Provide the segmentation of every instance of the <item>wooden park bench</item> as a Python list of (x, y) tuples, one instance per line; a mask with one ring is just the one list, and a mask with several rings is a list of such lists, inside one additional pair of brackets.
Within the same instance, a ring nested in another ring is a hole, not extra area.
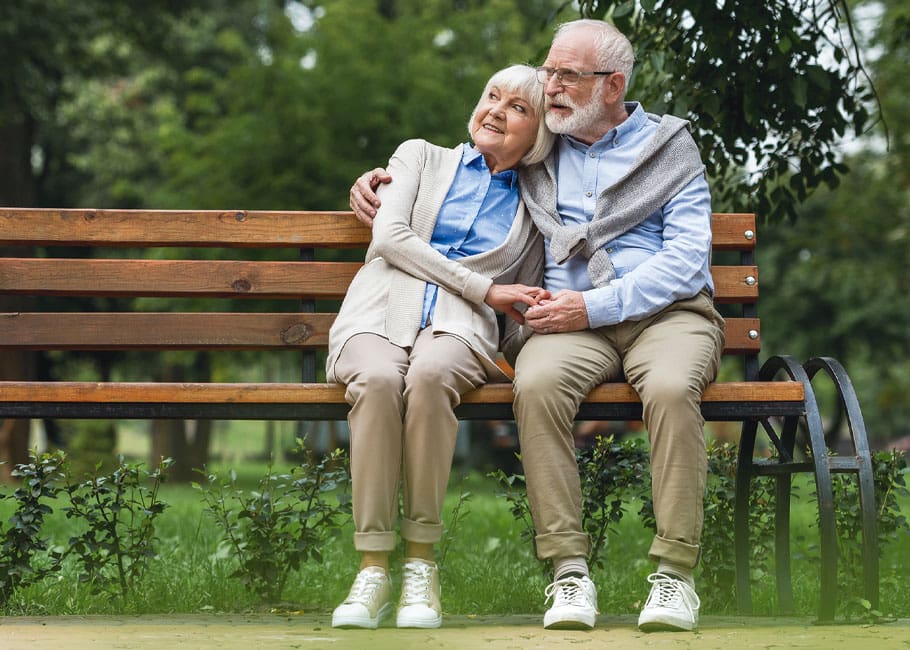
[[(2, 208), (0, 212), (0, 294), (23, 305), (16, 312), (0, 314), (0, 349), (44, 351), (226, 351), (291, 351), (300, 367), (300, 381), (155, 381), (151, 376), (135, 381), (0, 381), (0, 418), (344, 420), (348, 410), (342, 387), (320, 381), (329, 326), (363, 255), (371, 233), (347, 212), (183, 211)], [(793, 472), (813, 473), (818, 496), (821, 548), (819, 619), (833, 619), (837, 581), (837, 554), (831, 476), (836, 471), (858, 475), (864, 518), (864, 578), (867, 599), (878, 602), (878, 553), (870, 456), (861, 414), (849, 379), (837, 361), (820, 357), (801, 364), (786, 356), (773, 356), (760, 366), (761, 327), (757, 312), (759, 276), (755, 260), (756, 230), (753, 214), (714, 214), (713, 223), (715, 298), (726, 317), (726, 354), (742, 359), (742, 380), (715, 382), (704, 392), (702, 410), (707, 420), (742, 422), (736, 505), (737, 598), (741, 611), (750, 612), (748, 498), (752, 476), (772, 475), (777, 478), (776, 549), (779, 607), (791, 610), (789, 535), (790, 482)], [(819, 371), (834, 382), (852, 434), (853, 455), (830, 455), (811, 381)], [(642, 407), (634, 390), (626, 383), (607, 383), (595, 388), (581, 406), (579, 420), (640, 420)], [(465, 396), (458, 417), (473, 420), (512, 420), (510, 384), (489, 384)], [(761, 432), (776, 450), (770, 459), (755, 457), (756, 438)], [(155, 311), (155, 297), (179, 298), (180, 311)], [(799, 428), (809, 431), (809, 455), (801, 456), (796, 434)]]

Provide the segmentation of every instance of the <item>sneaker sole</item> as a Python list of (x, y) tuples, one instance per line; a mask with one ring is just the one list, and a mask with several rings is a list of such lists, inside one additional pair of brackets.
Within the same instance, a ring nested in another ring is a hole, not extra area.
[(544, 628), (550, 630), (581, 630), (586, 631), (594, 628), (594, 624), (590, 624), (580, 621), (558, 621), (544, 625)]
[(697, 623), (693, 623), (685, 620), (672, 620), (667, 618), (644, 621), (640, 621), (638, 625), (639, 630), (643, 632), (683, 632), (694, 631), (697, 627)]
[(392, 603), (387, 603), (378, 612), (376, 618), (351, 616), (332, 616), (332, 628), (351, 629), (376, 629), (382, 621), (385, 618), (391, 613), (392, 607)]
[(638, 626), (639, 630), (646, 633), (657, 632), (687, 632), (694, 631), (696, 627), (681, 626), (665, 623), (654, 622), (652, 623), (645, 623)]
[(594, 628), (596, 621), (596, 614), (574, 618), (559, 618), (548, 622), (546, 615), (544, 619), (544, 628), (555, 630), (590, 630)]
[(437, 620), (409, 620), (405, 619), (403, 620), (399, 618), (396, 622), (396, 627), (402, 629), (433, 629), (441, 627), (442, 619), (440, 616)]

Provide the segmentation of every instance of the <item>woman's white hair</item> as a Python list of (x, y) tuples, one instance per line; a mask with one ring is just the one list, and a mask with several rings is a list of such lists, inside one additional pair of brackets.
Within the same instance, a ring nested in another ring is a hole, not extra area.
[(468, 122), (468, 131), (471, 136), (471, 128), (476, 114), (482, 102), (492, 88), (497, 87), (504, 91), (516, 93), (529, 103), (538, 122), (538, 128), (535, 141), (531, 148), (519, 162), (519, 165), (530, 165), (540, 162), (546, 158), (550, 152), (555, 139), (554, 135), (547, 127), (544, 119), (545, 109), (545, 100), (544, 85), (538, 81), (535, 68), (526, 65), (516, 64), (503, 69), (497, 72), (488, 80), (480, 99), (472, 112)]

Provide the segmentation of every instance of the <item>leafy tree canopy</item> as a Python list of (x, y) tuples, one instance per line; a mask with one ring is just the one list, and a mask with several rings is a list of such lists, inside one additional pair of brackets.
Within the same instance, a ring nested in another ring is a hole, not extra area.
[(71, 98), (58, 131), (80, 135), (69, 158), (74, 168), (85, 171), (80, 200), (95, 204), (203, 207), (344, 208), (349, 181), (362, 169), (383, 163), (399, 141), (418, 136), (449, 145), (465, 139), (464, 123), (483, 81), (492, 71), (509, 63), (542, 61), (555, 23), (584, 15), (610, 20), (631, 37), (639, 61), (629, 94), (655, 113), (669, 112), (691, 119), (713, 182), (715, 209), (752, 210), (773, 220), (796, 214), (796, 207), (817, 185), (835, 186), (846, 168), (839, 159), (837, 144), (868, 126), (870, 91), (850, 36), (851, 16), (840, 0), (680, 3), (658, 0), (619, 1), (511, 0), (304, 0), (241, 0), (230, 5), (212, 0), (187, 3), (178, 14), (163, 9), (154, 24), (164, 25), (152, 46), (121, 31), (91, 31), (90, 48), (121, 64), (69, 76)]
[(636, 50), (638, 69), (629, 94), (643, 101), (651, 112), (668, 112), (691, 120), (711, 178), (715, 208), (753, 211), (772, 220), (796, 216), (798, 206), (812, 189), (824, 183), (834, 188), (845, 170), (837, 147), (843, 138), (861, 133), (871, 120), (867, 104), (874, 99), (854, 43), (852, 18), (846, 2), (839, 0), (770, 0), (763, 2), (721, 0), (680, 4), (671, 0), (586, 0), (579, 3), (582, 15), (610, 20), (630, 38)]

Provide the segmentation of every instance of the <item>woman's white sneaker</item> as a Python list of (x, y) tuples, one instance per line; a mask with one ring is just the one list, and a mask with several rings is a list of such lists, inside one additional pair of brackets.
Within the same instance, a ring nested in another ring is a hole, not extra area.
[(397, 628), (438, 628), (442, 623), (438, 567), (435, 563), (416, 558), (406, 558), (403, 567), (402, 589), (397, 614)]
[(391, 584), (388, 574), (380, 567), (368, 567), (359, 571), (347, 597), (344, 602), (334, 609), (332, 620), (332, 627), (341, 628), (361, 628), (376, 629), (383, 618), (390, 614), (392, 608), (391, 597)]
[(654, 573), (648, 576), (648, 580), (652, 585), (650, 593), (638, 620), (638, 628), (643, 632), (666, 631), (691, 631), (697, 629), (700, 605), (700, 601), (693, 587), (687, 582), (662, 573)]
[(549, 629), (593, 629), (598, 612), (597, 607), (597, 592), (594, 583), (586, 576), (570, 576), (555, 581), (548, 586), (545, 592), (547, 600), (553, 599), (553, 605), (546, 612), (544, 618), (544, 628)]

